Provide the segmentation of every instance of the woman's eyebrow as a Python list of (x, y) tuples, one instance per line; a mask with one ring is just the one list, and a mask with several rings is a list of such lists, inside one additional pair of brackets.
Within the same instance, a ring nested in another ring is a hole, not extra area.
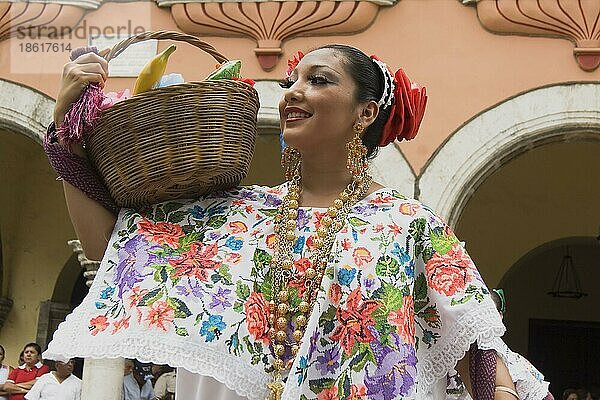
[(325, 68), (331, 71), (332, 71), (338, 75), (343, 75), (335, 69), (328, 65), (322, 64), (314, 64), (316, 65), (312, 65), (309, 69), (311, 71), (316, 69)]

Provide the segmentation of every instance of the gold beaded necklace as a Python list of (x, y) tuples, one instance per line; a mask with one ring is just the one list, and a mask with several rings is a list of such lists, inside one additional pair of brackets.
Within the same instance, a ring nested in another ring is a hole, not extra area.
[[(309, 258), (310, 266), (304, 271), (304, 292), (300, 299), (292, 299), (288, 290), (288, 284), (294, 273), (293, 247), (298, 239), (296, 234), (299, 203), (301, 191), (301, 180), (298, 165), (289, 185), (288, 193), (286, 194), (275, 218), (275, 231), (276, 235), (275, 254), (271, 261), (270, 276), (273, 291), (269, 303), (269, 332), (274, 351), (273, 372), (273, 381), (267, 384), (269, 391), (268, 400), (280, 400), (283, 390), (282, 372), (290, 368), (299, 349), (313, 305), (318, 293), (336, 235), (342, 228), (347, 215), (354, 204), (365, 196), (373, 179), (365, 172), (366, 168), (354, 176), (350, 183), (327, 210), (326, 214), (321, 220), (321, 225), (313, 236), (314, 249)], [(294, 329), (289, 336), (287, 331), (290, 324), (290, 314), (294, 320)], [(285, 363), (286, 346), (289, 350), (290, 358)]]

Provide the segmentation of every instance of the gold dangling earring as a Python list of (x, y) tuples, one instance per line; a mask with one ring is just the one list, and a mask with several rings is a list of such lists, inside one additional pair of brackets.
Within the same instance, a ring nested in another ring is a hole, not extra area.
[(367, 157), (367, 147), (363, 144), (361, 136), (365, 129), (360, 122), (355, 124), (353, 128), (355, 134), (351, 141), (346, 144), (346, 147), (348, 151), (347, 167), (354, 179), (364, 176), (368, 167)]
[(285, 171), (285, 176), (287, 181), (291, 181), (295, 176), (300, 174), (301, 155), (298, 149), (292, 148), (288, 146), (284, 149), (281, 160), (281, 165)]

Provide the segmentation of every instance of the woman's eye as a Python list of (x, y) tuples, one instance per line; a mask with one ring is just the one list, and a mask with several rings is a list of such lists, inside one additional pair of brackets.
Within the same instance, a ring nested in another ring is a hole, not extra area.
[(329, 82), (327, 78), (323, 76), (319, 75), (311, 75), (313, 76), (309, 76), (309, 81), (313, 84), (326, 84)]

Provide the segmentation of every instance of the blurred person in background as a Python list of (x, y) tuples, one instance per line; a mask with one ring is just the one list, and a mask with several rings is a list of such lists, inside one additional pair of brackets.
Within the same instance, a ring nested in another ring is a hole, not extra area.
[(1, 385), (0, 390), (9, 393), (9, 400), (24, 400), (26, 395), (36, 382), (38, 378), (49, 372), (49, 367), (40, 361), (41, 351), (41, 347), (36, 343), (28, 343), (23, 350), (23, 356), (24, 364), (12, 370), (9, 374), (8, 378), (5, 383)]
[[(4, 364), (5, 355), (5, 351), (4, 347), (0, 344), (0, 384), (4, 384), (8, 378), (9, 374), (13, 369), (13, 367), (9, 365)], [(8, 400), (8, 392), (4, 391), (5, 390), (0, 390), (0, 400)]]
[(25, 400), (80, 400), (81, 396), (81, 380), (73, 374), (74, 361), (69, 359), (55, 360), (55, 370), (38, 378), (29, 392), (25, 396)]

